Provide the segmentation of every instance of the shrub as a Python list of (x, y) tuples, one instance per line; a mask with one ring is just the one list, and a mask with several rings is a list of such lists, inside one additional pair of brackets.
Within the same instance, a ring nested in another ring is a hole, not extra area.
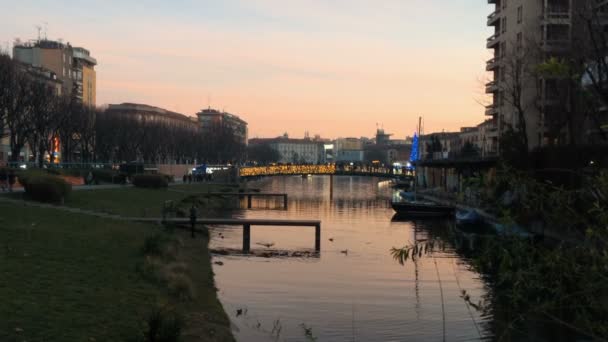
[(168, 288), (169, 292), (175, 297), (182, 301), (186, 301), (191, 300), (196, 298), (196, 292), (195, 287), (191, 279), (186, 275), (182, 273), (169, 273), (167, 276)]
[[(120, 173), (110, 170), (91, 170), (93, 177), (94, 181), (99, 182), (109, 183), (116, 184), (125, 184), (127, 176), (125, 173)], [(85, 178), (88, 174), (88, 171), (84, 176)]]
[(162, 188), (167, 188), (169, 183), (167, 177), (163, 175), (159, 174), (141, 174), (133, 176), (133, 183), (136, 187), (149, 188), (153, 188), (157, 189)]
[(182, 332), (184, 325), (184, 320), (182, 316), (173, 309), (161, 308), (157, 308), (149, 315), (146, 321), (147, 326), (143, 336), (137, 338), (136, 341), (147, 342), (176, 342), (182, 340)]
[(72, 190), (72, 186), (62, 178), (50, 175), (38, 173), (39, 172), (30, 172), (19, 175), (19, 182), (23, 185), (27, 196), (34, 200), (44, 202), (60, 202), (66, 198)]
[(142, 248), (142, 253), (147, 256), (151, 256), (160, 257), (166, 260), (175, 260), (179, 252), (179, 248), (183, 243), (180, 239), (172, 235), (167, 233), (163, 233), (159, 232), (152, 235), (145, 239), (144, 244)]
[(170, 238), (164, 234), (158, 233), (148, 237), (144, 242), (144, 247), (143, 245), (142, 251), (144, 255), (159, 256), (163, 256), (165, 248), (168, 244)]
[(163, 276), (163, 264), (161, 260), (157, 258), (151, 256), (147, 256), (144, 260), (136, 265), (136, 271), (145, 279), (152, 282), (164, 282), (165, 280)]
[(166, 174), (158, 174), (161, 175), (166, 178), (166, 179), (168, 183), (172, 183), (174, 180), (174, 176)]

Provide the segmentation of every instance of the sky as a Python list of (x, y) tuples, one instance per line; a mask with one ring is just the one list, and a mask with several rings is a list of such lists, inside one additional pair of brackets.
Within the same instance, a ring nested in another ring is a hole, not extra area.
[(485, 39), (492, 34), (486, 26), (486, 17), (493, 9), (483, 0), (112, 0), (71, 1), (67, 0), (0, 0), (0, 46), (11, 48), (14, 39), (28, 40), (38, 38), (37, 24), (45, 28), (47, 37), (87, 48), (97, 60), (97, 105), (126, 102), (143, 103), (191, 115), (208, 106), (238, 115), (249, 123), (249, 137), (273, 137), (287, 133), (293, 137), (301, 137), (307, 132), (329, 138), (372, 136), (378, 126), (401, 139), (415, 132), (419, 116), (424, 117), (424, 132), (451, 131), (483, 122), (483, 80), (487, 78), (484, 62), (492, 57), (485, 47)]

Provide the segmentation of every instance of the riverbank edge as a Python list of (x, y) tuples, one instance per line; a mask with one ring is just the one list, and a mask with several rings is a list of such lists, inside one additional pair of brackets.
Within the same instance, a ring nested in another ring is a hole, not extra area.
[[(491, 224), (504, 224), (503, 219), (481, 208), (461, 203), (453, 199), (442, 198), (441, 193), (437, 193), (426, 190), (418, 194), (421, 198), (440, 204), (453, 206), (458, 210), (470, 211), (473, 210), (477, 212), (485, 221)], [(563, 232), (556, 231), (548, 227), (544, 227), (540, 224), (522, 227), (524, 230), (533, 235), (540, 236), (556, 241), (563, 241), (568, 243), (577, 244), (581, 243), (581, 240), (579, 236), (571, 235), (572, 236), (567, 235)]]
[[(180, 248), (189, 260), (181, 258), (176, 261), (183, 262), (190, 271), (198, 270), (191, 275), (195, 281), (198, 300), (193, 300), (189, 303), (168, 301), (164, 303), (175, 308), (180, 307), (184, 308), (185, 323), (184, 332), (182, 336), (182, 341), (235, 341), (230, 320), (217, 294), (218, 290), (215, 286), (215, 276), (212, 263), (212, 254), (209, 248), (210, 238), (207, 234), (198, 232), (196, 239), (192, 239), (188, 231), (180, 229), (175, 229), (173, 234), (179, 237), (182, 244)], [(62, 206), (55, 206), (23, 199), (16, 200), (7, 196), (2, 196), (9, 201), (0, 201), (0, 205), (10, 208), (11, 206), (27, 208), (36, 211), (56, 211), (74, 218), (80, 216), (95, 216), (84, 211), (72, 212), (64, 209), (79, 209)], [(102, 221), (112, 221), (119, 222), (124, 225), (143, 225), (136, 223), (132, 223), (117, 214), (105, 218), (106, 213), (99, 213), (105, 217), (97, 216), (93, 218)], [(233, 204), (229, 199), (220, 197), (215, 199), (216, 203), (208, 211), (210, 213), (219, 208), (226, 209), (232, 208)], [(158, 295), (163, 296), (167, 290), (158, 285)], [(152, 233), (155, 224), (144, 224)], [(209, 214), (203, 210), (199, 213), (203, 215)], [(0, 220), (4, 224), (11, 224), (5, 220)], [(36, 216), (27, 218), (36, 221)], [(90, 312), (92, 318), (96, 312)], [(120, 202), (120, 195), (115, 199)], [(143, 245), (145, 240), (138, 241)], [(202, 230), (207, 232), (207, 226)], [(122, 187), (116, 189), (127, 190)], [(217, 186), (219, 184), (209, 184)]]

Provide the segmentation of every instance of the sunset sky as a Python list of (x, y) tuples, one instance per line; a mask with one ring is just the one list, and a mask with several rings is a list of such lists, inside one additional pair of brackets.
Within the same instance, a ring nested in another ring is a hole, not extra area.
[(491, 55), (485, 48), (485, 39), (492, 34), (485, 25), (487, 16), (493, 9), (483, 0), (129, 0), (77, 1), (57, 0), (15, 1), (0, 0), (0, 43), (3, 48), (10, 47), (15, 37), (24, 40), (37, 38), (36, 25), (48, 25), (48, 39), (59, 39), (89, 49), (97, 60), (97, 104), (132, 102), (149, 104), (191, 115), (208, 105), (239, 115), (249, 123), (250, 137), (273, 137), (286, 132), (295, 137), (302, 137), (305, 131), (325, 137), (372, 136), (378, 123), (399, 138), (414, 134), (418, 116), (424, 116), (426, 132), (457, 129), (484, 121), (483, 108), (478, 102), (482, 99), (482, 82), (485, 77), (485, 62)]

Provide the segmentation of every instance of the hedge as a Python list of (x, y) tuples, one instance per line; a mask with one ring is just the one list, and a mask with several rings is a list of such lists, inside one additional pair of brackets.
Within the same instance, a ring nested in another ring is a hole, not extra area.
[(168, 187), (169, 182), (167, 176), (160, 174), (138, 174), (133, 177), (132, 181), (133, 185), (137, 187), (148, 188), (164, 188)]
[[(119, 173), (114, 171), (108, 170), (91, 170), (93, 177), (94, 182), (100, 182), (118, 184), (125, 184), (126, 182), (127, 175), (123, 173)], [(89, 172), (84, 174), (85, 180)]]
[(70, 193), (73, 186), (61, 178), (56, 176), (48, 175), (37, 173), (27, 172), (29, 173), (23, 173), (19, 175), (19, 181), (24, 187), (26, 195), (33, 200), (44, 202), (62, 202)]

